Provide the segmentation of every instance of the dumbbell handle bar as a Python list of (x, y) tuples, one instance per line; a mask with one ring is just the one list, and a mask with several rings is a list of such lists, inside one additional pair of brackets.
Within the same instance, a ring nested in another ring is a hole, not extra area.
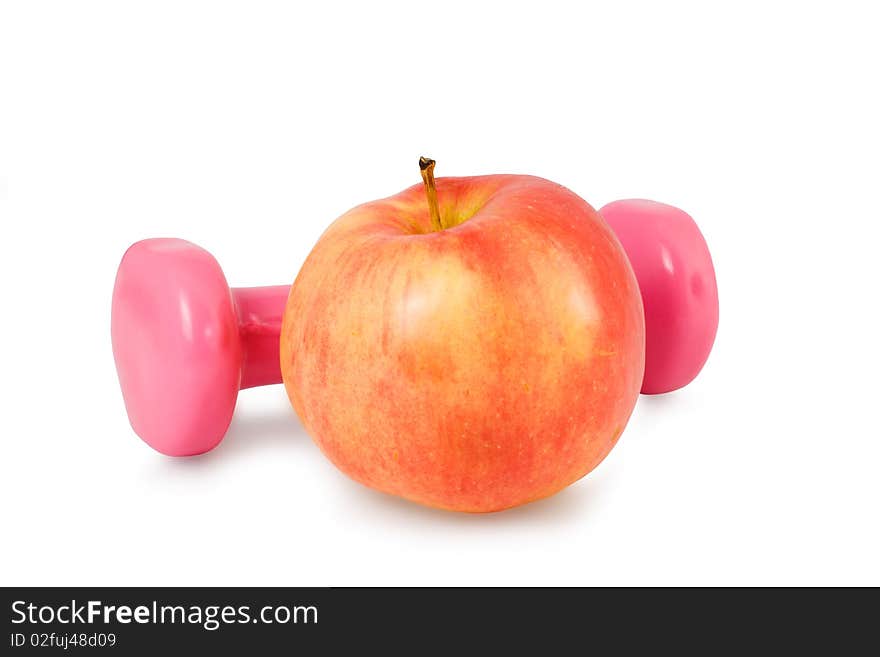
[(290, 288), (289, 284), (276, 286), (232, 288), (231, 292), (238, 319), (242, 350), (242, 362), (241, 389), (281, 383), (282, 379), (280, 367), (279, 344), (282, 319)]

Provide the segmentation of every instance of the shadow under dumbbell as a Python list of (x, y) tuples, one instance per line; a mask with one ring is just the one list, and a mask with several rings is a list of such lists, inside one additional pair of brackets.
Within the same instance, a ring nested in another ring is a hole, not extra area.
[(259, 388), (241, 394), (232, 421), (221, 443), (209, 452), (191, 457), (168, 459), (175, 467), (192, 468), (211, 467), (222, 462), (237, 460), (246, 455), (256, 452), (274, 453), (278, 455), (312, 445), (311, 440), (284, 394), (270, 388)]
[(621, 441), (635, 442), (644, 441), (656, 442), (661, 435), (667, 430), (673, 430), (669, 426), (670, 418), (679, 417), (692, 411), (696, 406), (698, 397), (692, 394), (674, 392), (655, 395), (640, 395), (632, 416), (622, 436)]
[(223, 442), (212, 453), (222, 457), (233, 457), (237, 454), (256, 449), (265, 450), (290, 447), (292, 443), (299, 443), (310, 440), (298, 418), (291, 408), (269, 415), (235, 415)]
[(637, 407), (652, 412), (659, 409), (663, 412), (668, 412), (670, 408), (677, 406), (681, 406), (683, 401), (681, 395), (676, 395), (675, 391), (669, 393), (649, 395), (640, 395)]

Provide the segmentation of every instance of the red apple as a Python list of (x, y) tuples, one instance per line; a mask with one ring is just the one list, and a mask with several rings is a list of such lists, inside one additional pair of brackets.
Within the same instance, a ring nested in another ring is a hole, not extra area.
[(496, 511), (552, 495), (591, 471), (609, 452), (625, 427), (638, 395), (644, 368), (644, 317), (637, 281), (619, 242), (595, 210), (571, 191), (550, 181), (530, 176), (506, 175), (437, 179), (435, 196), (431, 161), (422, 160), (428, 200), (421, 186), (354, 208), (335, 221), (317, 242), (293, 285), (283, 319), (280, 347), (283, 382), (299, 417), (322, 451), (345, 473), (367, 486), (433, 507), (470, 512)]

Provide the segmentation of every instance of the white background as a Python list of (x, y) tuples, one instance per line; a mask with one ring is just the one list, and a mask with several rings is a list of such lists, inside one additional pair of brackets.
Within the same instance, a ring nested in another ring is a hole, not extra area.
[[(0, 582), (7, 585), (675, 584), (880, 584), (880, 433), (877, 422), (880, 124), (878, 19), (871, 2), (644, 3), (460, 2), (418, 0), (394, 4), (360, 3), (2, 2), (0, 10), (0, 260), (3, 310), (0, 439)], [(153, 452), (128, 427), (108, 340), (110, 297), (117, 263), (128, 244), (153, 235), (186, 237), (215, 253), (233, 286), (290, 282), (325, 226), (348, 208), (418, 183), (417, 156), (436, 157), (438, 175), (526, 172), (562, 182), (597, 207), (617, 198), (646, 197), (678, 205), (696, 217), (714, 254), (721, 300), (721, 322), (714, 352), (700, 378), (679, 393), (641, 400), (618, 446), (595, 472), (551, 499), (502, 513), (476, 516), (430, 510), (368, 490), (339, 473), (311, 443), (278, 386), (242, 392), (233, 425), (221, 447), (206, 456), (176, 461)]]

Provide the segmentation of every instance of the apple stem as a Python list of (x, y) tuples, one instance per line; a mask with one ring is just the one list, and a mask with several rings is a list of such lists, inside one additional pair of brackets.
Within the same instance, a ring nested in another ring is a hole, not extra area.
[(433, 172), (436, 162), (432, 159), (420, 156), (419, 163), (422, 178), (425, 188), (432, 226), (435, 231), (440, 231), (444, 228), (441, 221)]

